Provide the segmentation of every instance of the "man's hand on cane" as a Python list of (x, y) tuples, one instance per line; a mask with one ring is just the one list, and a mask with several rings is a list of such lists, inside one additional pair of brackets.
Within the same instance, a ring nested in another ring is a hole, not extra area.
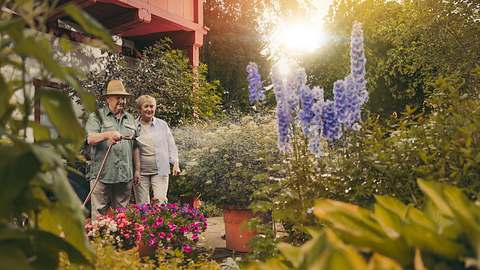
[(119, 141), (122, 140), (122, 135), (117, 131), (106, 131), (108, 132), (104, 132), (106, 139), (109, 145), (114, 144), (115, 144)]

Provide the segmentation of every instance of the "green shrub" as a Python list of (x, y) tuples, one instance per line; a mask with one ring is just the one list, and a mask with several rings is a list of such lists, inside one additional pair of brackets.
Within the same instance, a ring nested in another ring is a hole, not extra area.
[[(166, 252), (160, 250), (155, 259), (145, 258), (141, 259), (136, 248), (128, 250), (119, 250), (111, 245), (102, 245), (94, 241), (93, 245), (97, 259), (95, 265), (95, 269), (102, 270), (129, 269), (160, 270), (169, 270), (173, 269), (184, 270), (213, 270), (220, 269), (219, 265), (215, 262), (204, 258), (199, 259), (195, 261), (191, 260), (187, 260), (180, 254), (173, 254)], [(89, 269), (71, 263), (66, 256), (62, 256), (61, 263), (59, 269), (62, 270), (76, 270)]]
[[(480, 247), (478, 243), (480, 236), (480, 207), (466, 196), (459, 188), (430, 181), (419, 180), (418, 185), (427, 198), (423, 210), (404, 204), (397, 199), (387, 196), (377, 196), (374, 210), (368, 210), (351, 204), (325, 199), (317, 201), (314, 211), (316, 216), (325, 227), (311, 230), (313, 239), (298, 248), (285, 243), (278, 246), (284, 257), (278, 257), (276, 263), (287, 269), (403, 269), (459, 269), (478, 268), (480, 264)], [(266, 264), (258, 264), (255, 269), (281, 269), (273, 266), (274, 260)], [(370, 258), (370, 264), (368, 268), (364, 257)], [(378, 259), (384, 263), (377, 263)]]
[(408, 108), (400, 117), (393, 117), (386, 123), (381, 123), (372, 117), (365, 124), (361, 132), (357, 134), (352, 134), (342, 147), (335, 151), (337, 167), (332, 170), (328, 193), (325, 197), (367, 205), (373, 202), (373, 195), (377, 194), (394, 196), (404, 202), (410, 202), (420, 205), (422, 201), (421, 193), (416, 184), (416, 178), (422, 178), (437, 181), (462, 187), (470, 197), (476, 199), (480, 191), (478, 180), (480, 176), (480, 169), (478, 165), (480, 158), (480, 145), (479, 141), (480, 127), (480, 101), (475, 93), (461, 93), (462, 81), (458, 81), (455, 77), (446, 77), (436, 80), (436, 91), (438, 95), (432, 97), (428, 100), (430, 111), (422, 113)]
[(271, 165), (279, 156), (276, 147), (275, 122), (269, 117), (265, 117), (255, 120), (251, 117), (245, 117), (235, 122), (221, 122), (185, 127), (174, 130), (174, 134), (179, 150), (184, 170), (184, 176), (174, 184), (182, 188), (172, 188), (172, 193), (201, 192), (201, 198), (218, 206), (229, 205), (241, 207), (247, 207), (252, 201), (254, 192), (270, 181), (267, 174), (271, 169)]

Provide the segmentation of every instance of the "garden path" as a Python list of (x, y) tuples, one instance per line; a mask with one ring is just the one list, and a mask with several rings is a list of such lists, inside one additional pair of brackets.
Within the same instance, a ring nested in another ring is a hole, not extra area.
[(224, 223), (223, 216), (218, 217), (213, 217), (207, 218), (207, 222), (208, 226), (206, 231), (202, 234), (203, 236), (199, 241), (199, 246), (204, 247), (208, 249), (213, 249), (213, 259), (218, 262), (222, 262), (225, 258), (234, 256), (234, 253), (231, 251), (226, 249), (226, 241), (222, 237), (225, 233), (225, 227)]
[(204, 236), (199, 240), (199, 245), (209, 248), (226, 248), (226, 243), (224, 239), (223, 240), (221, 236), (225, 234), (225, 230), (223, 216), (218, 217), (213, 217), (207, 218), (207, 222), (208, 226), (206, 231), (202, 235)]

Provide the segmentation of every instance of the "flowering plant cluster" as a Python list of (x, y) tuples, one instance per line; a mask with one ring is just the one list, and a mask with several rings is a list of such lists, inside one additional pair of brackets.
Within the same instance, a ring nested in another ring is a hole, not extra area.
[(155, 203), (149, 204), (134, 205), (125, 209), (120, 209), (128, 218), (136, 223), (142, 225), (139, 228), (140, 240), (146, 245), (153, 247), (162, 247), (168, 249), (177, 249), (187, 254), (192, 252), (192, 247), (198, 240), (200, 234), (206, 230), (207, 226), (206, 218), (200, 211), (186, 204), (182, 206), (175, 204), (162, 204)]
[(90, 240), (99, 239), (103, 242), (112, 244), (118, 247), (125, 248), (127, 249), (133, 247), (139, 240), (141, 235), (137, 233), (141, 225), (127, 219), (126, 215), (122, 213), (111, 215), (99, 215), (96, 220), (90, 221), (85, 225), (85, 229)]
[[(316, 87), (311, 88), (307, 83), (307, 77), (304, 69), (294, 64), (290, 64), (290, 71), (286, 74), (282, 73), (282, 67), (279, 63), (272, 68), (271, 77), (277, 103), (276, 111), (278, 128), (278, 145), (280, 150), (284, 152), (290, 151), (292, 138), (296, 132), (294, 128), (299, 127), (308, 140), (309, 150), (314, 154), (318, 156), (322, 155), (321, 138), (331, 141), (338, 140), (346, 129), (359, 130), (361, 118), (361, 109), (368, 99), (365, 76), (365, 66), (366, 62), (363, 44), (363, 31), (360, 23), (354, 23), (352, 32), (350, 57), (351, 67), (350, 74), (343, 79), (335, 82), (333, 88), (334, 100), (324, 100), (324, 88)], [(261, 81), (257, 66), (253, 62), (247, 67), (250, 95), (251, 101), (262, 101), (263, 92), (259, 88)]]
[(130, 248), (141, 242), (145, 245), (156, 248), (161, 247), (167, 249), (178, 250), (186, 254), (192, 253), (193, 247), (199, 239), (199, 235), (206, 230), (207, 226), (206, 219), (202, 213), (196, 209), (188, 205), (180, 206), (176, 204), (163, 204), (154, 203), (150, 204), (131, 205), (126, 208), (119, 208), (115, 210), (113, 215), (97, 216), (96, 220), (88, 222), (85, 226), (88, 237), (93, 240), (99, 238), (106, 242), (111, 243), (118, 247), (125, 248)]

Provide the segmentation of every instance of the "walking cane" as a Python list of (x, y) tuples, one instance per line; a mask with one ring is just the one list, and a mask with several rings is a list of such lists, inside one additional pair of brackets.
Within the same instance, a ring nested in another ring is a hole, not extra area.
[[(98, 171), (92, 187), (91, 186), (90, 191), (87, 196), (84, 202), (83, 201), (83, 206), (84, 208), (86, 204), (90, 199), (92, 194), (99, 180), (100, 176), (102, 172), (106, 161), (110, 153), (111, 149), (114, 144), (113, 143), (108, 146), (108, 147), (105, 155), (100, 166), (99, 171)], [(133, 136), (121, 136), (121, 140), (125, 139), (126, 140), (130, 140), (137, 139)]]
[(87, 196), (84, 202), (83, 201), (83, 206), (84, 208), (86, 204), (90, 199), (92, 194), (99, 180), (99, 178), (102, 172), (106, 161), (110, 153), (113, 143), (109, 145), (105, 155), (103, 159), (98, 172), (94, 181), (93, 185), (90, 189), (90, 191)]

